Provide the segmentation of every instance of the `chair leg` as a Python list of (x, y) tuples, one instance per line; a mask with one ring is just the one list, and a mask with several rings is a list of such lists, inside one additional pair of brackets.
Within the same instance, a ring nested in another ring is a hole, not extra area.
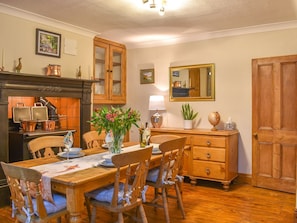
[(145, 212), (143, 205), (141, 205), (143, 204), (139, 205), (139, 209), (138, 207), (140, 215), (142, 220), (142, 223), (148, 223)]
[(167, 192), (165, 188), (163, 188), (162, 191), (162, 197), (164, 210), (166, 221), (166, 223), (170, 223), (169, 211), (168, 206), (167, 196)]
[[(160, 196), (158, 196), (162, 193), (159, 192), (159, 188), (154, 188), (154, 196), (153, 200), (150, 201), (151, 204), (156, 204), (157, 206), (158, 201), (160, 198)], [(155, 208), (156, 210), (156, 207)]]
[(93, 223), (97, 222), (96, 221), (96, 206), (93, 206), (92, 209), (91, 218), (90, 222)]
[(181, 210), (183, 218), (185, 219), (185, 213), (184, 209), (183, 204), (181, 193), (179, 189), (179, 185), (177, 184), (175, 184), (176, 195), (178, 200), (179, 207)]
[(154, 191), (154, 199), (158, 199), (157, 198), (159, 194), (158, 188), (155, 188)]
[(123, 214), (121, 211), (119, 214), (118, 212), (118, 223), (124, 223), (124, 219)]
[(91, 222), (91, 217), (90, 202), (90, 198), (89, 198), (85, 196), (85, 205), (87, 210), (89, 222)]

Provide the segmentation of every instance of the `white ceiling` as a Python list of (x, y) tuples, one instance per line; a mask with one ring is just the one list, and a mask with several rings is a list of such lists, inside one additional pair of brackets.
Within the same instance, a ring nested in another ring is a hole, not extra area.
[[(0, 0), (0, 8), (7, 5), (33, 13), (39, 15), (88, 30), (104, 38), (123, 43), (129, 48), (145, 47), (156, 46), (203, 39), (213, 38), (223, 36), (271, 30), (297, 27), (297, 0), (167, 0), (168, 7), (164, 16), (160, 16), (156, 11), (143, 7), (142, 0)], [(181, 4), (178, 10), (170, 5), (172, 2)]]

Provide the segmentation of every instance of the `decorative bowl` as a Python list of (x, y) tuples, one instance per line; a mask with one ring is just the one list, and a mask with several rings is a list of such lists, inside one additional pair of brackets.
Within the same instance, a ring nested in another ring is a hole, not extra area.
[(78, 155), (82, 149), (81, 148), (77, 148), (73, 147), (69, 149), (69, 154), (72, 155)]
[(110, 153), (112, 154), (107, 154), (102, 156), (102, 157), (105, 161), (107, 163), (112, 163), (112, 156), (115, 154)]

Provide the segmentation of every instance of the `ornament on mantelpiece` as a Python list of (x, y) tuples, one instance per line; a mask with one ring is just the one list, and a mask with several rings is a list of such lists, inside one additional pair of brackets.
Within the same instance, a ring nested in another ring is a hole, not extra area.
[(77, 74), (77, 78), (80, 79), (81, 79), (81, 74), (82, 76), (81, 70), (81, 66), (79, 66)]
[(0, 71), (5, 71), (4, 65), (5, 63), (5, 52), (3, 48), (2, 51), (2, 64), (0, 68)]
[(49, 76), (54, 76), (61, 77), (61, 65), (51, 64), (50, 64), (47, 66), (47, 70), (46, 75)]
[(213, 125), (213, 129), (212, 127), (211, 131), (217, 131), (216, 125), (218, 125), (220, 121), (220, 114), (217, 112), (212, 112), (208, 115), (208, 119), (211, 125)]
[(18, 58), (18, 64), (15, 68), (16, 72), (19, 73), (20, 73), (20, 72), (22, 68), (22, 64), (21, 59), (23, 58), (19, 57), (21, 58)]

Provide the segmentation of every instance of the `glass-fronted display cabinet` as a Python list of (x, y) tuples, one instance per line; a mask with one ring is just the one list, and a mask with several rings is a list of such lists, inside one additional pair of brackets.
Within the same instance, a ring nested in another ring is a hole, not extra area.
[(94, 78), (95, 82), (94, 87), (94, 93), (93, 100), (94, 104), (126, 104), (126, 49), (124, 45), (95, 37), (94, 42)]

